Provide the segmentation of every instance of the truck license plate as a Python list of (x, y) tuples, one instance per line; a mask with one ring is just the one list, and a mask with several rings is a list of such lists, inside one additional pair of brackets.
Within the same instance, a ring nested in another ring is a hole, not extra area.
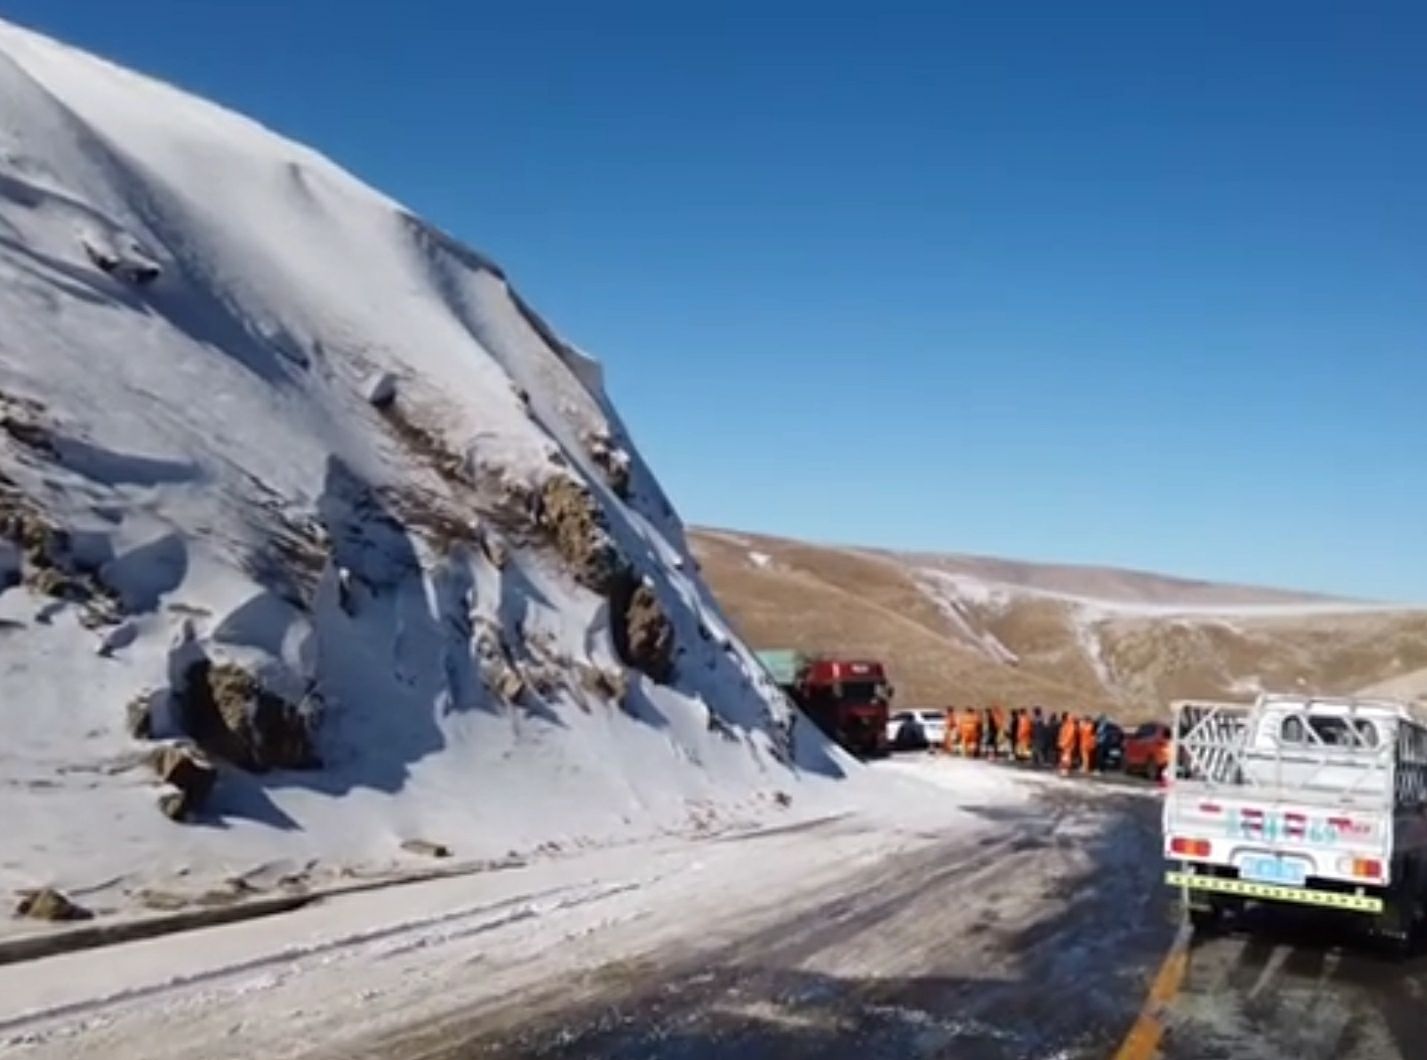
[(1249, 856), (1243, 859), (1240, 868), (1240, 876), (1247, 880), (1293, 886), (1302, 886), (1306, 880), (1306, 868), (1302, 862), (1278, 857)]

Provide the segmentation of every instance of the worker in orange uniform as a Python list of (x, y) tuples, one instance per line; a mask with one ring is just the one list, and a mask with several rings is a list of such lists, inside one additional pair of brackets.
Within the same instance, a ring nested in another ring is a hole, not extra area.
[(1015, 747), (1016, 759), (1023, 761), (1029, 761), (1032, 756), (1032, 751), (1034, 720), (1030, 710), (1021, 710), (1018, 715), (1016, 728)]
[(946, 709), (946, 722), (943, 745), (943, 751), (949, 755), (960, 753), (960, 738), (959, 711), (952, 706)]
[(964, 753), (967, 757), (979, 757), (982, 737), (982, 720), (980, 712), (973, 708), (968, 708), (963, 715), (961, 725), (961, 736)]
[(1061, 776), (1068, 776), (1073, 766), (1078, 742), (1078, 727), (1074, 717), (1068, 710), (1063, 716), (1057, 742), (1059, 753), (1059, 772)]
[(1097, 759), (1097, 751), (1096, 728), (1094, 720), (1090, 715), (1084, 715), (1079, 722), (1079, 742), (1081, 773), (1088, 774), (1095, 770)]

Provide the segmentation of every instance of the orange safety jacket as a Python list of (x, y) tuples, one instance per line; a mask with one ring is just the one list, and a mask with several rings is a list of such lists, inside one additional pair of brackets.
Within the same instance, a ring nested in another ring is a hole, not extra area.
[(963, 717), (961, 723), (961, 734), (964, 747), (968, 752), (979, 747), (982, 731), (981, 717), (978, 711), (970, 710)]

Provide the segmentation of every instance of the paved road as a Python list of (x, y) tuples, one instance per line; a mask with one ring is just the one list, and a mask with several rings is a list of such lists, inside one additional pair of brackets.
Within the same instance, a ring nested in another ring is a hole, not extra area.
[(1415, 1060), (1427, 1056), (1427, 955), (1398, 960), (1367, 942), (1352, 918), (1341, 914), (1331, 918), (1292, 909), (1264, 909), (1252, 915), (1241, 932), (1194, 941), (1183, 988), (1167, 1016), (1166, 1060)]
[[(514, 1005), (498, 1019), (446, 1020), (373, 1043), (371, 1055), (430, 1060), (531, 1057), (624, 1060), (711, 1060), (716, 1057), (920, 1058), (1104, 1057), (1110, 1055), (1139, 1010), (1147, 982), (1174, 932), (1166, 894), (1159, 882), (1157, 800), (1144, 793), (1066, 785), (1050, 789), (1038, 806), (987, 812), (998, 827), (976, 852), (939, 845), (892, 859), (791, 914), (773, 929), (687, 953), (659, 953), (603, 971), (592, 1000), (564, 1012), (548, 1004)], [(589, 998), (592, 983), (571, 984), (571, 994)]]
[[(376, 1042), (369, 1054), (403, 1060), (711, 1060), (732, 1055), (750, 1058), (968, 1058), (968, 1060), (1100, 1060), (1116, 1054), (1178, 926), (1174, 900), (1162, 883), (1157, 799), (1141, 786), (1082, 781), (1050, 788), (1037, 805), (984, 812), (1000, 827), (969, 857), (964, 845), (946, 844), (891, 859), (796, 911), (772, 929), (683, 951), (649, 953), (578, 982), (559, 986), (495, 1016), (457, 1017)], [(1281, 908), (1255, 910), (1231, 933), (1192, 939), (1184, 980), (1163, 1016), (1163, 1060), (1420, 1060), (1427, 1056), (1427, 953), (1401, 960), (1373, 947), (1351, 917)], [(561, 1005), (559, 987), (566, 987), (579, 1004)]]

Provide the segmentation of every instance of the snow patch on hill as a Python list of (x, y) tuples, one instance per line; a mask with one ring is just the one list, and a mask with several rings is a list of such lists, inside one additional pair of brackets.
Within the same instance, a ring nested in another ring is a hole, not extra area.
[[(715, 606), (689, 555), (681, 524), (605, 396), (599, 364), (558, 337), (515, 293), (499, 269), (318, 155), (226, 110), (2, 22), (0, 29), (0, 411), (0, 776), (6, 815), (0, 891), (57, 882), (96, 906), (190, 899), (217, 886), (409, 867), (402, 840), (427, 838), (471, 859), (765, 813), (815, 776), (841, 776), (848, 763), (794, 717)], [(196, 738), (218, 762), (217, 789), (187, 825), (160, 816), (148, 756), (157, 742)]]
[(1242, 599), (1202, 602), (1126, 598), (1121, 596), (1100, 596), (1002, 581), (980, 575), (953, 572), (936, 566), (913, 566), (916, 576), (942, 600), (955, 600), (988, 608), (1003, 608), (1019, 600), (1047, 600), (1074, 606), (1089, 618), (1239, 618), (1254, 619), (1305, 617), (1321, 615), (1415, 612), (1420, 609), (1412, 605), (1315, 598), (1262, 600)]
[(955, 634), (994, 662), (1013, 665), (1019, 661), (1019, 656), (1011, 650), (990, 630), (976, 627), (969, 612), (970, 606), (987, 606), (1010, 601), (1009, 595), (998, 595), (992, 587), (984, 583), (934, 570), (918, 570), (916, 574), (918, 583), (949, 622)]

